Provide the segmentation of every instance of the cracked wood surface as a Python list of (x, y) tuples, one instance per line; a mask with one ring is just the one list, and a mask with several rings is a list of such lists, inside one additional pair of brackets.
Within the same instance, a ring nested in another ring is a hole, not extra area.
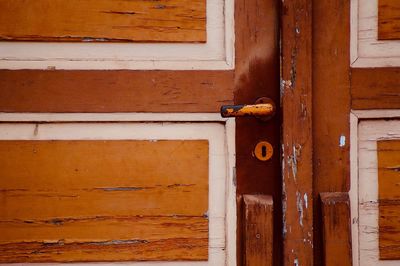
[(208, 141), (130, 141), (126, 140), (98, 141), (0, 141), (0, 200), (0, 262), (52, 262), (151, 260), (208, 260), (208, 219), (206, 215), (208, 208)]
[(399, 218), (400, 212), (400, 194), (398, 189), (400, 180), (400, 141), (396, 140), (377, 140), (378, 166), (379, 212), (379, 257), (383, 260), (396, 260), (400, 259), (400, 246), (399, 242), (400, 234), (400, 222)]
[(0, 40), (15, 41), (72, 41), (97, 42), (206, 42), (206, 0), (161, 0), (155, 1), (143, 0), (135, 1), (113, 0), (88, 0), (84, 1), (76, 0), (65, 1), (61, 0), (0, 0)]

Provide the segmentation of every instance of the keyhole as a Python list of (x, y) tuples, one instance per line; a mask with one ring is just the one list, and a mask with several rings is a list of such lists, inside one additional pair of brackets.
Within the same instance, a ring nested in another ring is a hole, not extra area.
[(267, 147), (266, 146), (262, 146), (262, 157), (266, 157), (267, 155)]
[(253, 154), (258, 160), (262, 161), (266, 161), (270, 160), (273, 154), (273, 148), (271, 144), (269, 142), (265, 141), (261, 141), (260, 140), (254, 149)]

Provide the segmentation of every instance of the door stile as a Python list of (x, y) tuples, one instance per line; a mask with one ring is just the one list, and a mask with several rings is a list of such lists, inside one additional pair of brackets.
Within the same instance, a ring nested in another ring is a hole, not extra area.
[(313, 196), (312, 119), (312, 0), (307, 0), (283, 1), (282, 12), (282, 78), (281, 85), (283, 120), (282, 154), (283, 184), (283, 241), (284, 265), (313, 265)]

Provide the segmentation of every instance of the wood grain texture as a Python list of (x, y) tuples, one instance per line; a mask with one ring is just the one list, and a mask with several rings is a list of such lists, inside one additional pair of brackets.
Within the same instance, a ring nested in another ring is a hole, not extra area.
[(67, 244), (61, 241), (53, 243), (39, 243), (35, 242), (31, 243), (9, 244), (0, 244), (0, 248), (1, 254), (0, 263), (9, 263), (56, 262), (94, 262), (107, 261), (111, 262), (118, 261), (138, 261), (149, 260), (153, 261), (172, 260), (183, 260), (187, 261), (198, 260), (204, 260), (207, 256), (208, 239), (199, 239), (178, 239), (165, 239), (158, 241), (143, 241), (139, 240), (119, 241), (84, 242)]
[[(349, 154), (350, 144), (350, 138), (349, 117), (351, 100), (350, 95), (350, 52), (349, 48), (350, 36), (350, 1), (339, 1), (322, 0), (313, 2), (313, 115), (312, 119), (313, 127), (313, 166), (314, 198), (318, 198), (321, 192), (348, 192), (350, 187), (350, 158)], [(315, 265), (324, 265), (323, 256), (324, 247), (323, 234), (322, 207), (317, 199), (314, 203), (314, 257)]]
[(313, 157), (312, 152), (313, 148), (312, 117), (313, 112), (312, 103), (313, 98), (312, 83), (312, 1), (305, 0), (283, 1), (282, 30), (282, 109), (283, 113), (282, 126), (283, 133), (282, 137), (283, 203), (284, 265), (314, 265), (313, 224), (314, 203), (313, 198)]
[(350, 207), (350, 202), (348, 194), (345, 192), (329, 192), (325, 193), (321, 193), (322, 218), (323, 222), (323, 239), (324, 261), (323, 265), (328, 266), (334, 266), (338, 265), (347, 266), (352, 266), (351, 245), (351, 230)]
[(243, 195), (243, 202), (244, 206), (243, 211), (243, 220), (244, 228), (242, 229), (244, 242), (244, 260), (243, 265), (250, 266), (273, 266), (273, 236), (274, 232), (273, 223), (274, 210), (272, 197), (265, 195)]
[[(272, 196), (275, 204), (274, 215), (274, 223), (273, 260), (276, 265), (282, 265), (282, 227), (281, 186), (280, 159), (277, 152), (268, 162), (261, 162), (253, 155), (253, 151), (259, 141), (267, 141), (272, 144), (274, 151), (280, 151), (280, 134), (281, 120), (280, 116), (279, 69), (279, 40), (280, 2), (275, 0), (260, 0), (252, 1), (240, 0), (235, 2), (235, 39), (236, 53), (235, 76), (233, 83), (235, 104), (253, 104), (260, 97), (270, 97), (277, 106), (277, 111), (275, 116), (267, 122), (262, 122), (252, 117), (236, 119), (236, 160), (237, 194), (264, 194)], [(242, 262), (241, 254), (245, 252), (242, 246), (243, 241), (238, 237), (237, 247), (238, 263)], [(242, 228), (241, 216), (238, 216), (238, 228)], [(238, 203), (238, 214), (240, 212)]]
[(400, 259), (400, 245), (399, 241), (400, 235), (400, 193), (399, 189), (400, 173), (400, 140), (377, 140), (378, 165), (379, 209), (379, 258), (383, 260), (396, 260)]
[(135, 1), (111, 0), (71, 0), (67, 1), (59, 0), (0, 0), (0, 40), (15, 41), (50, 41), (121, 42), (137, 41), (144, 42), (206, 42), (206, 0), (161, 0), (155, 1), (141, 0)]
[(233, 100), (233, 91), (231, 85), (233, 78), (233, 71), (50, 71), (28, 70), (13, 71), (1, 70), (0, 75), (0, 111), (5, 112), (218, 112), (221, 104), (231, 104)]
[(351, 102), (352, 109), (400, 109), (400, 68), (367, 68), (363, 69), (353, 68), (351, 71), (351, 90), (352, 104)]
[(160, 141), (156, 142), (120, 140), (104, 141), (0, 141), (0, 235), (0, 262), (29, 262), (157, 260), (208, 260), (208, 218), (204, 215), (208, 209), (208, 141)]
[(378, 9), (378, 40), (400, 40), (400, 2), (395, 0), (379, 0)]

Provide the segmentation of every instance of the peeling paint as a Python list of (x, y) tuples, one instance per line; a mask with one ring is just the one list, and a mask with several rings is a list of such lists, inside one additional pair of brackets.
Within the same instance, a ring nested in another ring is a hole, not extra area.
[(308, 197), (306, 192), (303, 197), (304, 199), (304, 204), (306, 209), (308, 209)]
[(293, 153), (290, 157), (289, 155), (288, 165), (291, 166), (292, 172), (293, 177), (296, 182), (297, 172), (297, 150), (295, 146), (293, 144)]
[(290, 80), (281, 80), (281, 94), (283, 95), (285, 90), (288, 89), (292, 88), (292, 81)]
[(299, 223), (302, 228), (303, 226), (303, 200), (301, 196), (301, 193), (300, 192), (296, 192), (296, 201), (297, 209), (299, 213)]
[[(282, 182), (282, 208), (283, 226), (282, 233), (283, 239), (285, 239), (287, 232), (286, 216), (287, 208), (286, 191), (286, 189), (285, 182)], [(284, 165), (283, 163), (282, 165)]]
[(339, 139), (339, 147), (345, 147), (346, 143), (346, 136), (342, 135), (341, 135)]

